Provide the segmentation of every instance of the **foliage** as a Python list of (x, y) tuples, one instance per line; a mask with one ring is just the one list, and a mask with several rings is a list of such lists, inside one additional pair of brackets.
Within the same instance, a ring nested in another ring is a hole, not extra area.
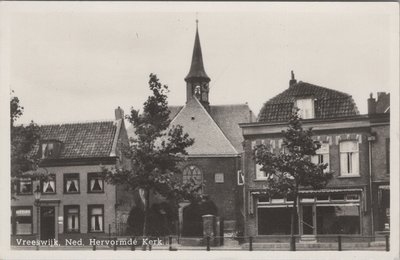
[(11, 143), (11, 191), (13, 195), (15, 191), (14, 187), (20, 177), (28, 177), (36, 179), (39, 178), (45, 178), (45, 174), (37, 172), (39, 160), (34, 152), (34, 147), (38, 144), (40, 136), (39, 133), (39, 126), (32, 121), (27, 126), (21, 125), (15, 125), (16, 120), (21, 116), (22, 116), (24, 108), (20, 104), (19, 98), (15, 96), (11, 96), (10, 103), (10, 125), (11, 137), (10, 135)]
[(321, 146), (320, 141), (313, 141), (312, 137), (313, 133), (311, 128), (306, 130), (303, 129), (301, 121), (298, 115), (298, 110), (294, 110), (289, 121), (287, 130), (282, 131), (284, 138), (283, 143), (284, 151), (276, 154), (272, 152), (269, 146), (264, 144), (258, 145), (254, 148), (254, 157), (257, 164), (261, 165), (261, 170), (267, 173), (266, 188), (267, 193), (271, 196), (277, 196), (295, 198), (294, 203), (293, 212), (295, 212), (299, 188), (308, 188), (319, 189), (325, 187), (327, 183), (332, 176), (332, 173), (323, 171), (327, 168), (327, 164), (315, 164), (311, 162), (311, 158)]
[(106, 171), (106, 179), (109, 183), (116, 184), (122, 184), (128, 187), (132, 191), (142, 190), (145, 218), (144, 222), (143, 235), (146, 235), (146, 220), (148, 215), (150, 193), (157, 193), (168, 199), (176, 201), (183, 199), (195, 199), (199, 187), (193, 181), (182, 184), (181, 179), (175, 174), (180, 172), (179, 165), (184, 159), (187, 154), (185, 149), (193, 144), (194, 140), (184, 133), (182, 126), (170, 126), (169, 112), (167, 99), (168, 87), (160, 83), (156, 75), (150, 74), (149, 87), (152, 93), (144, 104), (143, 109), (143, 113), (132, 108), (130, 115), (126, 117), (130, 123), (132, 123), (135, 130), (135, 138), (131, 138), (131, 144), (123, 153), (130, 162), (130, 169), (117, 168), (112, 171)]

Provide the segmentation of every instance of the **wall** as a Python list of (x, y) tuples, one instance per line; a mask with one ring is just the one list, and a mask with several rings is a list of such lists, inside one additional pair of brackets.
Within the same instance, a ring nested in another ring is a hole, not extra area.
[[(93, 204), (104, 204), (104, 230), (103, 235), (109, 231), (109, 225), (113, 233), (115, 229), (115, 212), (114, 208), (116, 203), (116, 193), (115, 186), (110, 184), (104, 183), (104, 193), (87, 193), (87, 173), (94, 172), (101, 172), (101, 167), (97, 165), (91, 166), (76, 166), (54, 167), (48, 167), (47, 169), (50, 174), (55, 174), (56, 178), (56, 194), (42, 194), (41, 201), (43, 207), (47, 200), (50, 206), (56, 206), (56, 239), (58, 234), (58, 239), (62, 242), (64, 238), (73, 237), (86, 237), (96, 235), (95, 233), (87, 234), (88, 230), (88, 205)], [(80, 205), (80, 234), (64, 234), (64, 224), (57, 224), (58, 216), (64, 217), (64, 205)], [(63, 174), (66, 173), (79, 173), (80, 179), (79, 181), (80, 193), (76, 194), (64, 194), (64, 187)], [(18, 195), (16, 200), (11, 200), (11, 206), (31, 206), (34, 205), (34, 195)], [(33, 206), (33, 234), (37, 233), (37, 208)], [(12, 235), (12, 243), (15, 243), (15, 238), (25, 237), (25, 238), (30, 236), (16, 236)], [(35, 190), (37, 183), (33, 182), (33, 190)]]
[[(370, 128), (348, 128), (344, 129), (318, 131), (314, 131), (314, 136), (320, 136), (320, 141), (328, 141), (330, 136), (330, 148), (329, 152), (330, 162), (330, 170), (333, 171), (333, 177), (326, 188), (359, 188), (363, 189), (361, 201), (362, 201), (361, 219), (362, 227), (362, 233), (365, 235), (371, 234), (371, 226), (369, 190), (369, 168), (368, 143), (367, 139), (370, 134)], [(246, 181), (245, 206), (246, 213), (245, 224), (246, 222), (245, 234), (249, 236), (253, 236), (257, 235), (257, 211), (254, 199), (253, 203), (254, 209), (254, 214), (248, 215), (249, 202), (250, 200), (249, 195), (251, 190), (260, 190), (264, 189), (265, 181), (260, 180), (256, 180), (256, 174), (255, 163), (253, 158), (252, 145), (254, 141), (259, 145), (263, 139), (268, 145), (267, 140), (275, 140), (282, 139), (281, 134), (271, 134), (267, 135), (253, 135), (245, 136), (244, 148), (245, 150), (244, 168)], [(344, 177), (340, 176), (340, 161), (339, 144), (336, 140), (337, 136), (340, 136), (340, 140), (359, 140), (359, 165), (360, 177)], [(279, 147), (276, 145), (275, 152), (279, 152)], [(304, 126), (305, 130), (308, 127)]]
[[(182, 168), (191, 165), (197, 166), (202, 172), (205, 186), (203, 190), (203, 194), (208, 194), (211, 200), (213, 200), (217, 207), (219, 216), (224, 218), (225, 222), (225, 229), (234, 229), (236, 224), (236, 219), (238, 218), (238, 214), (240, 210), (239, 199), (241, 186), (237, 186), (237, 172), (240, 168), (240, 157), (234, 157), (226, 158), (222, 157), (214, 158), (210, 157), (208, 158), (190, 158), (182, 164)], [(215, 183), (215, 173), (224, 173), (224, 183)]]

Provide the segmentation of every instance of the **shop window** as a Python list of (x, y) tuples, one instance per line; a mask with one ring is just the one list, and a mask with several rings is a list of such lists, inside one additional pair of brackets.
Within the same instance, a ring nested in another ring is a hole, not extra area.
[(322, 195), (317, 195), (316, 198), (317, 202), (320, 201), (329, 201), (329, 195), (325, 194), (320, 194)]
[(32, 179), (28, 178), (23, 178), (19, 180), (18, 187), (18, 194), (32, 194)]
[(55, 175), (50, 175), (47, 181), (41, 181), (41, 187), (42, 193), (47, 194), (51, 194), (56, 193), (56, 179)]
[[(258, 231), (258, 235), (290, 235), (291, 231), (291, 217), (292, 207), (272, 207), (270, 208), (258, 208), (257, 211)], [(297, 220), (295, 229), (296, 233), (298, 229), (297, 227)]]
[(359, 151), (358, 142), (356, 141), (345, 141), (340, 143), (340, 170), (341, 176), (350, 176), (354, 175), (358, 176), (359, 174)]
[(316, 208), (317, 220), (317, 234), (360, 234), (360, 213), (359, 206), (351, 206), (347, 205), (339, 206), (328, 206), (330, 205), (318, 206), (318, 204)]
[(33, 223), (32, 216), (32, 207), (20, 207), (16, 208), (13, 208), (12, 213), (12, 228), (13, 234), (18, 235), (23, 235), (32, 234), (32, 221)]
[(346, 201), (358, 201), (360, 200), (360, 196), (357, 194), (348, 194), (350, 195), (346, 195)]
[(314, 100), (311, 98), (308, 98), (304, 99), (297, 99), (296, 102), (296, 106), (299, 110), (299, 116), (303, 119), (310, 119), (315, 117), (314, 112)]
[(64, 174), (64, 193), (79, 193), (79, 174), (77, 173), (74, 173), (70, 174)]
[(345, 195), (343, 194), (331, 194), (330, 197), (331, 200), (334, 201), (344, 201)]
[(100, 173), (88, 173), (88, 193), (100, 193), (104, 192), (104, 180)]
[(104, 206), (102, 205), (88, 205), (88, 222), (89, 232), (103, 232), (104, 230)]
[(316, 155), (314, 155), (311, 157), (311, 161), (315, 164), (328, 164), (327, 168), (323, 171), (325, 172), (329, 172), (329, 144), (325, 143), (321, 143), (321, 147), (316, 151)]
[(258, 202), (261, 203), (269, 203), (270, 202), (270, 198), (267, 196), (262, 196), (258, 197)]
[(64, 224), (65, 232), (68, 233), (79, 233), (80, 229), (80, 222), (79, 224), (80, 217), (79, 206), (77, 205), (66, 205), (68, 206), (64, 206)]

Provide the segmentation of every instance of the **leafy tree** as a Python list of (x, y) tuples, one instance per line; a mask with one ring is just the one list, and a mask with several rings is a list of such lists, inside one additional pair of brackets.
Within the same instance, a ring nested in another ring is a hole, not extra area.
[(35, 146), (37, 145), (40, 137), (39, 132), (39, 127), (32, 121), (27, 126), (21, 125), (15, 125), (16, 120), (21, 116), (22, 116), (24, 108), (20, 104), (18, 97), (11, 95), (10, 104), (10, 125), (11, 137), (10, 135), (11, 143), (11, 193), (13, 199), (15, 192), (14, 186), (21, 177), (36, 178), (44, 177), (44, 174), (37, 172), (39, 160), (34, 151)]
[(307, 188), (320, 189), (324, 187), (332, 176), (332, 173), (323, 171), (327, 168), (327, 164), (315, 164), (311, 162), (311, 158), (321, 146), (320, 142), (311, 140), (313, 133), (311, 128), (304, 130), (297, 109), (292, 113), (289, 121), (287, 130), (282, 131), (284, 138), (283, 142), (284, 150), (278, 154), (272, 153), (270, 147), (264, 144), (258, 145), (254, 148), (254, 157), (257, 164), (261, 165), (261, 170), (267, 173), (266, 189), (267, 193), (271, 196), (277, 195), (283, 197), (293, 198), (293, 204), (291, 220), (291, 234), (293, 237), (295, 230), (295, 222), (297, 218), (297, 203), (300, 188)]
[(135, 131), (135, 137), (130, 139), (131, 145), (124, 149), (123, 153), (130, 162), (130, 169), (117, 168), (111, 171), (104, 170), (106, 179), (109, 183), (125, 185), (128, 189), (134, 193), (138, 193), (142, 201), (143, 215), (143, 237), (149, 234), (148, 222), (150, 213), (150, 194), (159, 194), (168, 200), (174, 201), (178, 201), (182, 199), (195, 199), (199, 188), (193, 180), (183, 184), (176, 174), (180, 172), (179, 163), (183, 161), (187, 153), (185, 149), (194, 143), (194, 139), (189, 138), (188, 134), (183, 132), (182, 126), (170, 126), (169, 112), (167, 99), (168, 87), (160, 83), (156, 75), (150, 74), (149, 87), (152, 93), (144, 104), (142, 113), (132, 108), (130, 115), (126, 118), (133, 124)]

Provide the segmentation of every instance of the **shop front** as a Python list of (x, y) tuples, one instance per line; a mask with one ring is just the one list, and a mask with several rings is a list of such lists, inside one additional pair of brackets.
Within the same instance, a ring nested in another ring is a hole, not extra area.
[[(363, 233), (362, 220), (363, 211), (362, 194), (362, 189), (326, 189), (314, 191), (308, 190), (300, 193), (298, 200), (298, 206), (297, 210), (298, 216), (294, 232), (302, 237), (309, 237), (340, 235), (360, 235)], [(293, 200), (285, 198), (270, 198), (261, 192), (257, 192), (252, 194), (256, 204), (257, 226), (258, 235), (291, 235), (291, 217), (293, 206)]]

